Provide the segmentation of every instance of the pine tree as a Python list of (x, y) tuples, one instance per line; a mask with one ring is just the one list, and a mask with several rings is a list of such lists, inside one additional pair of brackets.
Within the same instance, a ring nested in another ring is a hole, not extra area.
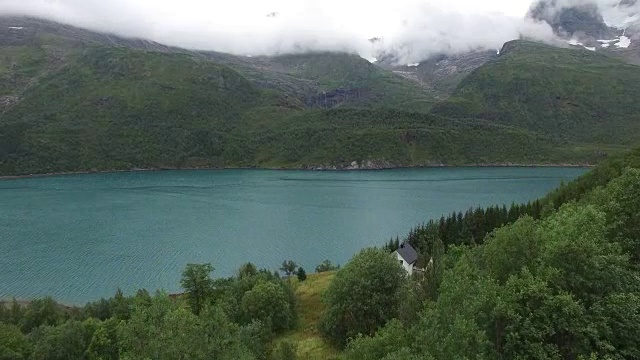
[(307, 279), (307, 275), (305, 271), (302, 267), (299, 267), (296, 273), (298, 280), (301, 282), (305, 281)]

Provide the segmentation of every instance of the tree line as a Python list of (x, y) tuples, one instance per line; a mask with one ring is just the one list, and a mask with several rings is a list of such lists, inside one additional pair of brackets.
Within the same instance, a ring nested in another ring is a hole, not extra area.
[[(185, 293), (174, 296), (160, 291), (152, 295), (146, 290), (140, 290), (132, 296), (127, 296), (119, 289), (113, 297), (89, 303), (82, 307), (68, 307), (57, 303), (51, 298), (36, 299), (25, 305), (15, 300), (6, 306), (0, 303), (0, 359), (89, 359), (273, 359), (293, 359), (295, 355), (294, 347), (286, 342), (273, 349), (272, 344), (274, 337), (292, 329), (297, 325), (296, 297), (289, 276), (295, 276), (301, 281), (306, 280), (306, 271), (289, 259), (283, 263), (282, 270), (287, 277), (282, 277), (280, 273), (258, 268), (252, 263), (242, 265), (235, 276), (213, 279), (214, 267), (210, 264), (188, 264), (184, 270), (180, 282)], [(317, 269), (328, 271), (336, 267), (327, 259)]]
[[(512, 204), (508, 209), (506, 205), (498, 206), (471, 208), (464, 213), (460, 212), (454, 212), (437, 220), (431, 220), (426, 223), (411, 229), (404, 241), (408, 241), (419, 253), (426, 254), (430, 253), (431, 238), (435, 235), (441, 240), (446, 248), (453, 246), (482, 244), (487, 235), (496, 229), (514, 222), (523, 216), (530, 216), (536, 219), (540, 218), (544, 210), (540, 199), (526, 204)], [(397, 251), (401, 240), (397, 237), (389, 240), (385, 247), (389, 251)]]

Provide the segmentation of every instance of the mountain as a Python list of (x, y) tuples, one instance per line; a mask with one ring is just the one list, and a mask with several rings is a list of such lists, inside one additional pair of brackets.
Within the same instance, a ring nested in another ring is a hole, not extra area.
[[(558, 38), (551, 43), (558, 47), (567, 47), (601, 52), (621, 59), (632, 64), (640, 65), (640, 23), (634, 15), (639, 15), (634, 10), (637, 6), (636, 0), (623, 0), (617, 3), (615, 1), (608, 5), (622, 14), (630, 14), (618, 27), (608, 26), (596, 2), (580, 1), (539, 0), (532, 5), (527, 17), (535, 21), (549, 23)], [(399, 64), (398, 57), (393, 51), (386, 50), (377, 55), (377, 65), (415, 82), (435, 95), (437, 99), (442, 100), (450, 96), (462, 80), (474, 70), (498, 56), (495, 50), (479, 50), (455, 54), (438, 54), (413, 64)]]
[(480, 118), (496, 123), (519, 127), (542, 134), (563, 142), (627, 145), (640, 142), (640, 104), (637, 100), (640, 96), (640, 67), (628, 64), (615, 58), (587, 50), (564, 49), (526, 41), (513, 41), (506, 44), (498, 58), (477, 69), (463, 81), (451, 98), (435, 106), (432, 113), (442, 116), (461, 118)]
[(483, 121), (446, 119), (426, 114), (433, 103), (433, 95), (414, 83), (352, 55), (324, 53), (249, 58), (215, 53), (202, 53), (167, 47), (155, 43), (100, 34), (40, 20), (13, 18), (3, 20), (0, 36), (4, 43), (0, 68), (0, 175), (8, 175), (73, 171), (115, 170), (141, 168), (226, 167), (367, 167), (371, 168), (439, 164), (461, 164), (476, 163), (585, 161), (575, 153), (556, 155), (549, 150), (556, 146), (528, 131)]
[(413, 82), (378, 67), (357, 55), (342, 53), (321, 52), (268, 57), (264, 56), (239, 58), (229, 55), (209, 52), (204, 54), (214, 60), (225, 64), (241, 72), (261, 88), (277, 90), (299, 99), (308, 107), (319, 108), (330, 108), (342, 105), (376, 107), (385, 106), (426, 112), (435, 101), (433, 94), (422, 89)]
[[(3, 48), (0, 58), (0, 175), (151, 168), (252, 167), (321, 168), (379, 168), (420, 165), (593, 163), (607, 154), (622, 150), (637, 139), (636, 122), (637, 68), (604, 55), (521, 42), (507, 44), (500, 55), (482, 52), (457, 58), (443, 57), (411, 66), (417, 81), (396, 69), (388, 70), (354, 55), (339, 53), (311, 53), (266, 57), (190, 51), (136, 39), (126, 39), (36, 19), (2, 18), (0, 33)], [(445, 98), (453, 91), (453, 98), (434, 105), (438, 97)]]
[[(559, 39), (571, 47), (600, 52), (617, 57), (629, 63), (640, 65), (640, 22), (635, 10), (637, 2), (633, 0), (614, 1), (606, 5), (599, 6), (594, 2), (561, 2), (557, 0), (540, 0), (531, 7), (528, 16), (534, 20), (548, 22)], [(612, 20), (618, 21), (614, 26), (608, 25), (602, 13), (603, 6), (605, 11), (616, 14)], [(560, 46), (564, 45), (561, 41)]]
[[(426, 111), (434, 101), (433, 96), (419, 89), (413, 82), (404, 81), (401, 77), (381, 70), (358, 56), (339, 53), (318, 53), (272, 57), (245, 57), (212, 52), (200, 52), (167, 46), (143, 39), (129, 39), (107, 34), (95, 32), (45, 20), (19, 17), (0, 17), (0, 46), (6, 47), (9, 57), (24, 56), (41, 60), (40, 69), (31, 69), (35, 71), (42, 70), (41, 74), (56, 70), (65, 65), (68, 57), (72, 58), (85, 46), (106, 46), (175, 54), (186, 54), (196, 58), (207, 59), (227, 66), (241, 73), (256, 86), (263, 89), (272, 89), (290, 96), (303, 103), (320, 107), (334, 107), (342, 104), (374, 106), (378, 104), (382, 106), (411, 107), (418, 111)], [(24, 51), (23, 55), (15, 54), (16, 51)], [(28, 83), (32, 78), (24, 79)]]
[(164, 52), (187, 52), (187, 50), (169, 47), (152, 41), (141, 39), (129, 39), (103, 33), (95, 32), (60, 23), (35, 18), (11, 16), (0, 16), (0, 46), (22, 46), (55, 44), (57, 48), (75, 48), (85, 46), (89, 44), (111, 46), (122, 46), (137, 49)]
[(462, 80), (474, 70), (497, 56), (496, 51), (475, 51), (456, 55), (450, 55), (442, 54), (431, 57), (419, 63), (403, 65), (396, 65), (393, 57), (382, 57), (375, 63), (379, 66), (418, 83), (424, 88), (436, 94), (438, 99), (445, 99), (452, 93)]
[(577, 35), (583, 35), (594, 38), (601, 39), (608, 39), (617, 34), (617, 29), (607, 26), (601, 13), (596, 3), (592, 3), (586, 2), (582, 3), (578, 2), (572, 6), (566, 6), (560, 3), (556, 0), (541, 0), (532, 6), (529, 12), (528, 16), (536, 20), (548, 22), (557, 35), (571, 37)]

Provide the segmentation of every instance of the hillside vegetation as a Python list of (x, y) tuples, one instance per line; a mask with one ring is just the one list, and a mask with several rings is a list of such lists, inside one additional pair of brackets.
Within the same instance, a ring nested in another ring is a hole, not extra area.
[(316, 107), (332, 107), (338, 104), (347, 104), (352, 106), (381, 107), (388, 107), (400, 109), (407, 111), (426, 112), (434, 104), (434, 95), (420, 88), (417, 84), (391, 72), (386, 71), (356, 55), (339, 53), (313, 53), (309, 54), (287, 55), (270, 58), (271, 69), (298, 77), (311, 80), (319, 85), (318, 93), (307, 98), (307, 104)]
[[(227, 133), (236, 126), (245, 108), (253, 106), (261, 100), (261, 93), (237, 72), (210, 62), (198, 61), (185, 55), (146, 52), (121, 48), (89, 48), (78, 54), (71, 65), (39, 80), (40, 84), (25, 91), (21, 100), (2, 115), (0, 151), (4, 160), (1, 167), (3, 173), (64, 171), (100, 168), (113, 169), (140, 166), (188, 166), (198, 157), (206, 158), (208, 162), (215, 161), (216, 146), (221, 146), (216, 139), (219, 133)], [(235, 149), (228, 147), (219, 151), (228, 159), (236, 159), (241, 156), (234, 153)]]
[(332, 53), (245, 57), (209, 52), (202, 53), (161, 46), (152, 42), (119, 38), (40, 20), (0, 17), (0, 42), (4, 45), (0, 60), (0, 176), (56, 172), (209, 167), (342, 168), (382, 168), (404, 166), (499, 164), (591, 164), (627, 148), (638, 138), (637, 117), (638, 68), (601, 55), (523, 42), (507, 43), (502, 56), (475, 70), (459, 87), (453, 98), (432, 108), (435, 96), (417, 83), (376, 66), (355, 55)]

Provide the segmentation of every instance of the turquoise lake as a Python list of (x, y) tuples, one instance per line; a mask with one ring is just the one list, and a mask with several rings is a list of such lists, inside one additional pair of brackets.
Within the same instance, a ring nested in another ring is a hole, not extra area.
[(49, 295), (64, 303), (79, 304), (113, 295), (118, 287), (129, 294), (140, 288), (178, 292), (181, 271), (187, 263), (212, 262), (216, 270), (213, 277), (229, 276), (244, 262), (251, 261), (259, 266), (275, 270), (283, 260), (292, 259), (310, 272), (324, 259), (343, 264), (362, 247), (384, 244), (390, 237), (403, 236), (414, 226), (453, 211), (465, 211), (470, 207), (528, 201), (540, 197), (560, 184), (571, 180), (588, 170), (580, 168), (430, 168), (377, 171), (343, 172), (271, 171), (267, 170), (173, 171), (73, 175), (41, 178), (0, 180), (0, 297), (34, 298)]

